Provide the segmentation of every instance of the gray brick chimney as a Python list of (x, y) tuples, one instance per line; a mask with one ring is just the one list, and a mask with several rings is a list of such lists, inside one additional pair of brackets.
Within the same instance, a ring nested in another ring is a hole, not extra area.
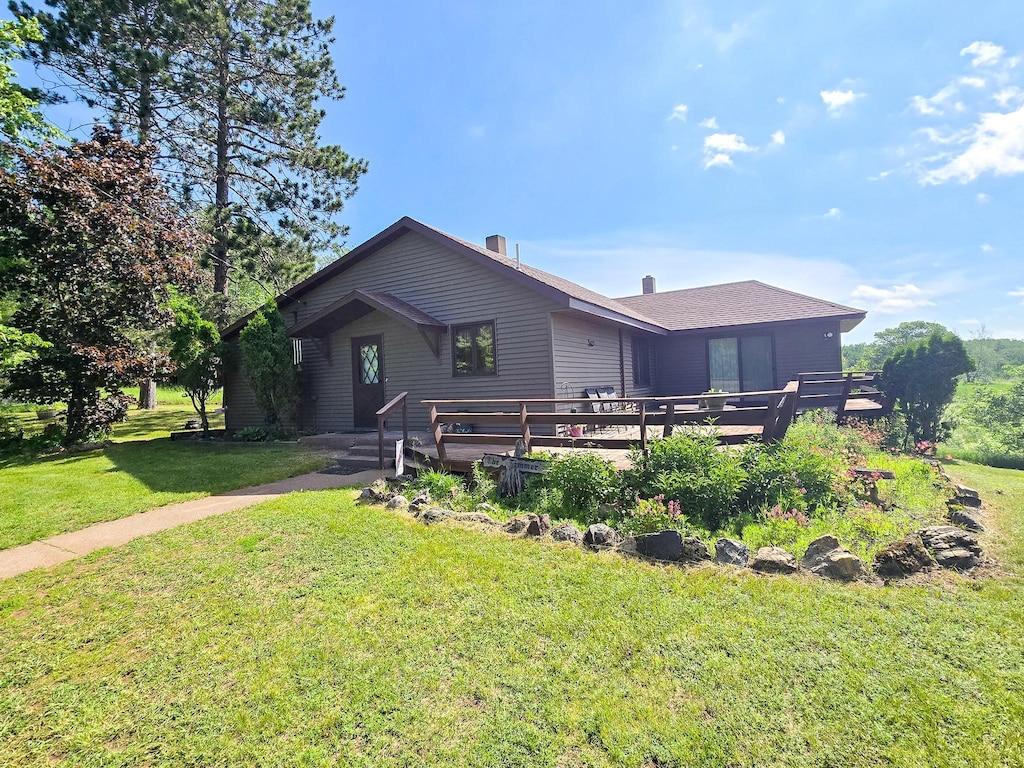
[(506, 240), (504, 236), (500, 235), (491, 235), (486, 238), (486, 247), (487, 249), (505, 256), (507, 255), (506, 246)]
[(654, 277), (649, 274), (642, 279), (642, 292), (644, 295), (656, 293), (656, 281)]

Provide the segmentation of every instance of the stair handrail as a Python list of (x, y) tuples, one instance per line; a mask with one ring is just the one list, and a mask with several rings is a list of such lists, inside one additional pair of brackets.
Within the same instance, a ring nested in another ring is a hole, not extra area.
[(402, 412), (402, 425), (403, 447), (408, 444), (408, 415), (407, 402), (408, 392), (402, 392), (376, 412), (377, 420), (379, 469), (383, 470), (385, 466), (384, 449), (384, 437), (385, 421), (392, 412), (400, 407)]

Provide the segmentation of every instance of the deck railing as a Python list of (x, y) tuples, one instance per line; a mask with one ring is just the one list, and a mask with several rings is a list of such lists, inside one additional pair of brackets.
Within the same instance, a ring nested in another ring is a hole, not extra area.
[(864, 405), (870, 408), (873, 416), (888, 415), (892, 409), (892, 401), (879, 390), (875, 381), (878, 371), (835, 371), (802, 373), (798, 375), (799, 412), (822, 408), (826, 408), (835, 411), (839, 422), (851, 415), (864, 414)]
[(385, 421), (392, 412), (401, 407), (402, 423), (403, 446), (408, 446), (408, 411), (407, 404), (408, 392), (402, 392), (376, 412), (377, 420), (379, 467), (382, 471), (385, 467), (384, 445)]
[[(646, 452), (649, 427), (663, 427), (662, 434), (669, 437), (676, 426), (695, 426), (711, 422), (716, 426), (746, 426), (758, 429), (756, 436), (768, 443), (784, 436), (796, 412), (798, 383), (794, 381), (781, 390), (735, 393), (725, 395), (728, 404), (720, 408), (700, 408), (700, 403), (707, 395), (636, 398), (603, 398), (598, 401), (588, 398), (441, 400), (424, 400), (430, 411), (431, 430), (441, 463), (448, 461), (447, 446), (455, 444), (510, 446), (523, 439), (528, 452), (535, 447), (586, 447), (622, 449), (638, 446)], [(639, 427), (637, 437), (609, 437), (603, 434), (584, 434), (581, 438), (558, 433), (557, 427), (572, 427), (579, 425), (601, 430), (612, 427)], [(720, 434), (719, 441), (726, 444), (745, 442), (751, 438), (751, 431), (741, 434)], [(455, 425), (505, 428), (500, 431), (470, 432), (451, 431)], [(556, 409), (580, 405), (577, 412)], [(552, 432), (556, 434), (534, 434), (534, 428)]]

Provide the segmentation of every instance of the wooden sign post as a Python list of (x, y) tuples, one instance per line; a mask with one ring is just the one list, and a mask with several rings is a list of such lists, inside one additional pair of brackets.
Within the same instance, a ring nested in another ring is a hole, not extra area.
[(524, 490), (523, 474), (542, 474), (547, 471), (547, 461), (513, 456), (490, 454), (483, 454), (482, 464), (486, 469), (499, 469), (499, 492), (502, 497), (516, 496)]

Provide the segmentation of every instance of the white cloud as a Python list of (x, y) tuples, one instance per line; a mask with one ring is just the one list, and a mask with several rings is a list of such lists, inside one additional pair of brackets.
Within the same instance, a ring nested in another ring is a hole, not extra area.
[(986, 204), (991, 201), (991, 196), (985, 193), (978, 193), (976, 197), (979, 204)]
[(826, 90), (820, 91), (820, 96), (830, 115), (836, 115), (841, 114), (844, 109), (855, 101), (866, 96), (866, 93), (857, 93), (852, 90)]
[(964, 76), (957, 79), (959, 84), (981, 89), (986, 87), (987, 81), (983, 78), (975, 76)]
[(895, 285), (889, 288), (878, 288), (866, 285), (858, 285), (851, 294), (854, 299), (868, 304), (867, 310), (885, 314), (897, 314), (922, 307), (934, 305), (925, 291), (913, 284)]
[[(925, 97), (918, 95), (913, 96), (911, 100), (911, 107), (921, 115), (934, 116), (943, 114), (946, 104), (957, 95), (959, 91), (956, 83), (951, 83), (930, 97)], [(964, 111), (964, 105), (957, 101), (953, 107), (958, 111)]]
[(962, 151), (939, 156), (946, 163), (923, 174), (922, 183), (937, 185), (950, 181), (969, 182), (988, 172), (1001, 177), (1024, 173), (1024, 106), (1015, 111), (1007, 113), (981, 113), (978, 123), (967, 129), (944, 138), (941, 143), (953, 144), (967, 147)]
[(836, 207), (831, 207), (826, 213), (822, 215), (822, 218), (827, 219), (838, 220), (842, 218), (842, 213), (840, 209)]
[(976, 41), (967, 46), (960, 51), (960, 56), (969, 55), (972, 57), (972, 66), (976, 67), (987, 66), (991, 66), (999, 62), (1005, 53), (1005, 49), (1002, 47), (990, 42)]
[(685, 104), (680, 104), (674, 107), (669, 117), (670, 120), (679, 120), (682, 122), (686, 122), (687, 118), (688, 106)]
[(1017, 290), (1009, 292), (1007, 295), (1011, 297), (1024, 297), (1024, 288), (1018, 288)]
[(701, 127), (713, 130), (720, 128), (715, 117), (710, 117), (701, 121), (699, 124)]
[(992, 98), (1002, 107), (1007, 107), (1012, 102), (1024, 102), (1024, 92), (1018, 86), (1008, 86), (995, 93)]
[(705, 161), (704, 165), (706, 169), (718, 166), (732, 166), (732, 154), (753, 152), (757, 149), (748, 145), (742, 136), (735, 134), (714, 133), (705, 138), (703, 147)]
[(772, 134), (770, 140), (772, 145), (777, 146), (783, 146), (786, 142), (786, 138), (785, 134), (782, 130), (778, 130)]
[(994, 250), (993, 246), (987, 243), (985, 243), (980, 246), (981, 250), (986, 253), (992, 252)]

